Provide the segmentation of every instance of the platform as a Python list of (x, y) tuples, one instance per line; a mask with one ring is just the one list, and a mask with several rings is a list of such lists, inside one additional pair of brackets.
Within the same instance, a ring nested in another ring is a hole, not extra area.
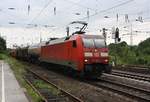
[(3, 61), (0, 60), (0, 102), (29, 102), (25, 94), (24, 93), (23, 89), (19, 86), (19, 84), (14, 75), (12, 70), (10, 68), (8, 64)]

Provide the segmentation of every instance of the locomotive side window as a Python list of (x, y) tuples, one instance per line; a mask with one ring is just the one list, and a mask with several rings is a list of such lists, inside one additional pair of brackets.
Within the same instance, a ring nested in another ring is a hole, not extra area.
[(72, 47), (76, 48), (77, 46), (76, 42), (77, 41), (73, 40)]

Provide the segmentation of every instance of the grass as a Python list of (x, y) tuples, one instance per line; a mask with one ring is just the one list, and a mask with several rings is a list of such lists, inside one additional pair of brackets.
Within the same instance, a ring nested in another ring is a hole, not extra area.
[(23, 64), (15, 59), (4, 53), (0, 53), (0, 60), (3, 60), (9, 64), (14, 73), (16, 78), (21, 86), (22, 87), (26, 88), (27, 93), (30, 97), (31, 96), (33, 102), (41, 102), (41, 100), (42, 98), (29, 86), (23, 78), (25, 73), (26, 73), (25, 68), (29, 66)]
[(60, 93), (60, 91), (59, 91), (55, 88), (52, 86), (51, 86), (43, 81), (41, 80), (36, 80), (35, 82), (34, 80), (35, 87), (46, 89), (51, 93), (54, 95), (59, 95)]
[[(21, 86), (21, 87), (26, 88), (27, 93), (30, 97), (31, 96), (33, 102), (42, 102), (41, 100), (43, 99), (32, 89), (30, 85), (28, 85), (26, 81), (23, 79), (25, 78), (23, 78), (26, 73), (26, 70), (25, 69), (29, 67), (28, 65), (24, 64), (25, 63), (19, 61), (14, 58), (13, 58), (6, 53), (0, 53), (0, 60), (3, 60), (8, 63), (13, 71), (13, 74), (14, 72), (16, 78)], [(46, 83), (41, 80), (36, 80), (34, 83), (35, 87), (48, 89), (48, 91), (54, 95), (59, 95), (60, 93), (60, 91), (59, 91), (55, 88)]]

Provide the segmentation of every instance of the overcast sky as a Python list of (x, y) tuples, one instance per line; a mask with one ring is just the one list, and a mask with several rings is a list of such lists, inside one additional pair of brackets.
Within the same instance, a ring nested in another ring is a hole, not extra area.
[[(119, 27), (122, 40), (128, 42), (126, 43), (131, 44), (130, 39), (130, 34), (132, 29), (133, 39), (133, 45), (137, 44), (142, 41), (149, 37), (150, 37), (150, 0), (1, 0), (0, 5), (0, 35), (7, 39), (7, 43), (8, 47), (12, 47), (13, 44), (21, 45), (22, 44), (26, 45), (27, 44), (38, 43), (41, 37), (43, 41), (51, 37), (61, 37), (66, 36), (65, 29), (68, 24), (73, 21), (78, 20), (87, 21), (89, 24), (87, 31), (88, 34), (101, 34), (100, 29), (104, 28), (104, 27), (108, 29), (107, 34), (107, 42), (110, 43), (114, 42), (111, 36), (112, 27)], [(140, 16), (143, 20), (143, 23), (138, 21), (134, 21)], [(125, 14), (129, 14), (128, 15), (129, 22), (125, 22)], [(89, 12), (89, 19), (87, 13), (87, 12)], [(118, 23), (117, 20), (117, 13), (118, 15)], [(31, 8), (28, 10), (28, 6)], [(53, 11), (55, 7), (56, 11)]]

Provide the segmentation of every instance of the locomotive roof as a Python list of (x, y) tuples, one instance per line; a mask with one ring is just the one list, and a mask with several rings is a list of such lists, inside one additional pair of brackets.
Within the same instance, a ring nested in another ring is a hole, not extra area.
[(64, 38), (54, 39), (56, 40), (51, 40), (47, 43), (49, 44), (45, 44), (48, 45), (60, 43), (65, 41), (67, 37), (63, 37)]
[(101, 39), (103, 39), (105, 38), (101, 35), (88, 35), (82, 34), (84, 35), (74, 35), (61, 38), (53, 40), (51, 40), (46, 44), (41, 46), (43, 46), (55, 44), (61, 43), (68, 40), (72, 40), (80, 36), (80, 37), (87, 38)]
[(100, 39), (104, 39), (104, 36), (100, 35), (79, 35), (82, 36), (84, 38), (89, 38)]

